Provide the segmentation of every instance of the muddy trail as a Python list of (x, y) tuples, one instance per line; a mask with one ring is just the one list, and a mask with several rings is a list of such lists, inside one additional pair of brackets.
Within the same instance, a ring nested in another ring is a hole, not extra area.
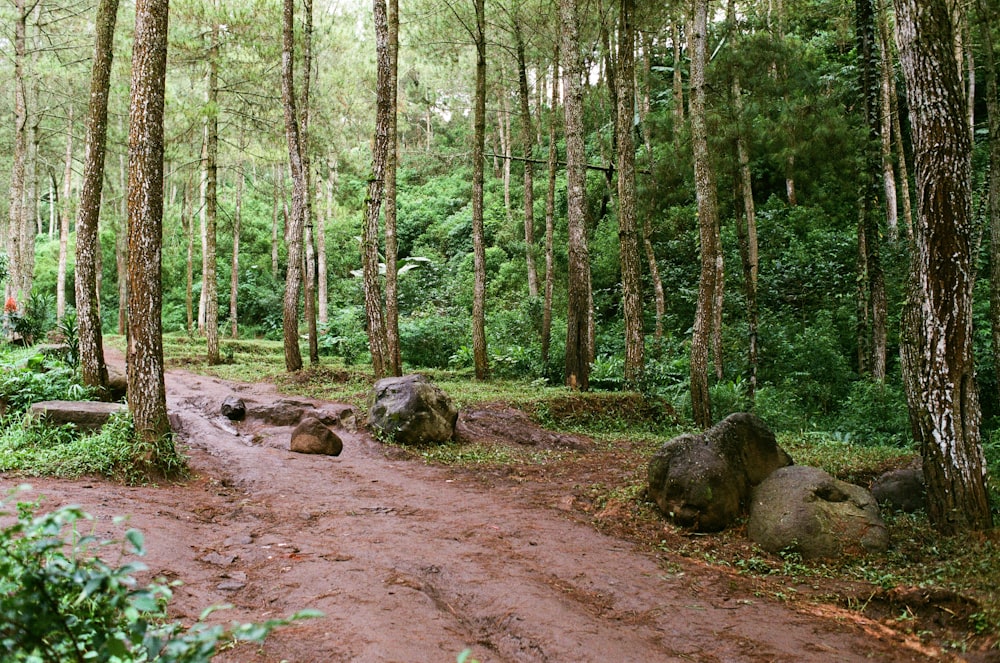
[[(170, 608), (177, 619), (190, 624), (207, 605), (231, 604), (233, 608), (214, 614), (220, 620), (263, 620), (311, 607), (326, 615), (277, 630), (263, 646), (242, 644), (223, 652), (216, 661), (450, 661), (467, 648), (478, 661), (917, 661), (927, 659), (927, 650), (878, 625), (831, 608), (798, 609), (751, 595), (722, 571), (686, 560), (666, 565), (628, 542), (601, 534), (560, 504), (561, 486), (492, 481), (388, 456), (383, 446), (354, 425), (346, 406), (284, 396), (268, 384), (242, 385), (181, 371), (169, 371), (166, 382), (171, 420), (190, 459), (193, 477), (184, 483), (154, 487), (126, 487), (102, 481), (32, 480), (34, 494), (44, 494), (46, 508), (74, 502), (96, 516), (98, 533), (122, 535), (113, 517), (128, 515), (127, 525), (145, 532), (149, 570), (142, 579), (181, 580)], [(291, 425), (304, 408), (340, 421), (344, 450), (339, 457), (294, 454), (287, 450)], [(246, 421), (235, 425), (218, 414), (221, 402), (231, 394), (245, 399), (249, 413)], [(266, 421), (253, 416), (267, 411)]]

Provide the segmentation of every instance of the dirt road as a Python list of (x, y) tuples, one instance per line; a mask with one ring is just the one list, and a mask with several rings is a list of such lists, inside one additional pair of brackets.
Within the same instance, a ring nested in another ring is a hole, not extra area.
[[(537, 494), (529, 485), (489, 484), (438, 468), (390, 458), (365, 432), (341, 431), (345, 449), (340, 457), (300, 455), (287, 451), (289, 428), (249, 421), (236, 427), (217, 414), (223, 398), (233, 393), (245, 399), (249, 410), (290, 408), (269, 385), (240, 385), (173, 370), (167, 376), (170, 415), (190, 453), (195, 479), (183, 484), (132, 488), (100, 482), (34, 481), (35, 491), (47, 495), (46, 505), (76, 502), (97, 516), (101, 533), (122, 532), (111, 517), (129, 514), (129, 524), (146, 533), (148, 575), (182, 580), (172, 607), (179, 619), (190, 622), (208, 604), (231, 603), (226, 619), (259, 620), (313, 607), (326, 617), (300, 622), (276, 632), (264, 646), (241, 646), (223, 653), (219, 661), (452, 661), (467, 647), (479, 661), (925, 661), (925, 654), (869, 624), (830, 613), (807, 613), (742, 592), (728, 575), (693, 562), (663, 564), (628, 543), (601, 534), (560, 507), (551, 490)], [(297, 408), (309, 404), (339, 415), (336, 406), (300, 399)]]

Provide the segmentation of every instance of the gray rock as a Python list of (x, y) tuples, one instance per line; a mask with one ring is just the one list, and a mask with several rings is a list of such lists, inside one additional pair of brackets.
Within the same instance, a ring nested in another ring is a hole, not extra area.
[(726, 528), (745, 513), (752, 488), (777, 469), (791, 464), (791, 457), (778, 446), (773, 435), (758, 417), (746, 413), (736, 413), (699, 435), (683, 435), (666, 442), (654, 455), (648, 467), (648, 494), (664, 513), (679, 525), (701, 531), (716, 531)]
[(337, 456), (342, 452), (343, 443), (339, 436), (319, 420), (314, 417), (307, 416), (296, 426), (291, 435), (290, 450), (297, 453), (330, 455)]
[(754, 490), (747, 529), (750, 538), (768, 552), (790, 551), (801, 554), (804, 559), (833, 558), (887, 550), (889, 541), (888, 533), (873, 496), (865, 489), (836, 479), (820, 469), (803, 466), (790, 466), (775, 471)]
[(246, 415), (246, 406), (243, 400), (235, 396), (228, 396), (223, 402), (220, 408), (221, 414), (232, 421), (242, 421)]
[(80, 431), (92, 431), (100, 429), (113, 414), (127, 411), (127, 406), (123, 404), (91, 401), (45, 401), (32, 404), (29, 410), (29, 416), (43, 418), (47, 423), (57, 426), (67, 424), (74, 424)]
[(386, 378), (376, 382), (374, 386), (374, 400), (370, 409), (369, 424), (375, 431), (388, 436), (402, 444), (442, 443), (450, 440), (454, 433), (458, 412), (448, 396), (423, 375), (413, 374), (401, 377)]
[(878, 504), (885, 508), (911, 513), (924, 508), (926, 504), (926, 489), (922, 469), (918, 468), (909, 468), (889, 471), (876, 478), (871, 487), (871, 492)]
[(108, 383), (105, 392), (102, 396), (103, 399), (114, 402), (124, 400), (127, 395), (127, 376), (124, 372), (120, 372), (115, 368), (108, 366)]

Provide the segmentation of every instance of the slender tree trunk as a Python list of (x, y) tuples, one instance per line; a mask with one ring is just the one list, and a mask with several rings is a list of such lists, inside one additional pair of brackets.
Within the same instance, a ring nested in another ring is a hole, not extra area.
[(563, 75), (567, 186), (568, 264), (568, 297), (565, 373), (566, 384), (571, 388), (589, 389), (589, 368), (591, 352), (589, 323), (590, 299), (589, 260), (585, 217), (586, 195), (586, 161), (584, 141), (583, 104), (583, 83), (584, 65), (581, 50), (579, 25), (580, 21), (577, 0), (560, 0), (562, 39), (562, 50), (566, 62)]
[(906, 79), (913, 134), (919, 207), (910, 304), (904, 314), (903, 369), (913, 433), (921, 448), (930, 519), (937, 529), (947, 534), (991, 528), (992, 522), (980, 434), (980, 411), (974, 371), (972, 301), (974, 277), (974, 225), (971, 206), (971, 145), (967, 103), (953, 47), (958, 26), (951, 19), (947, 0), (896, 0), (896, 38)]
[(23, 306), (23, 300), (29, 294), (21, 291), (24, 270), (22, 250), (23, 244), (23, 227), (25, 223), (24, 202), (25, 175), (27, 152), (27, 106), (26, 102), (24, 65), (26, 50), (26, 26), (28, 13), (25, 7), (25, 0), (15, 0), (14, 5), (15, 15), (13, 48), (14, 52), (14, 103), (13, 154), (9, 192), (8, 240), (7, 249), (9, 260), (9, 275), (6, 287), (7, 298), (14, 297), (19, 306)]
[(555, 200), (557, 158), (556, 127), (559, 115), (558, 111), (559, 99), (559, 82), (560, 38), (558, 35), (555, 40), (553, 63), (553, 69), (548, 140), (547, 185), (545, 207), (545, 246), (544, 250), (545, 272), (542, 330), (541, 339), (542, 361), (544, 366), (548, 366), (550, 355), (552, 312), (554, 281), (554, 246)]
[(285, 127), (293, 189), (292, 194), (292, 209), (285, 230), (285, 240), (288, 252), (285, 291), (283, 305), (283, 336), (286, 371), (291, 372), (300, 370), (303, 365), (299, 344), (298, 302), (302, 283), (302, 241), (307, 192), (302, 160), (302, 149), (294, 83), (294, 0), (283, 0), (282, 92)]
[(867, 140), (862, 143), (862, 161), (864, 168), (862, 175), (860, 200), (861, 222), (864, 228), (865, 266), (864, 271), (867, 277), (867, 299), (871, 309), (871, 376), (878, 383), (884, 382), (886, 374), (887, 332), (887, 304), (883, 270), (881, 265), (880, 250), (878, 179), (882, 174), (878, 146), (882, 144), (879, 134), (880, 126), (879, 100), (880, 96), (880, 81), (878, 75), (879, 56), (875, 37), (875, 17), (873, 0), (856, 0), (856, 32), (861, 92), (867, 128)]
[(56, 227), (59, 222), (57, 218), (60, 205), (58, 190), (55, 180), (55, 173), (50, 168), (49, 175), (49, 212), (48, 235), (49, 240), (55, 239)]
[(76, 222), (76, 252), (75, 279), (80, 367), (84, 384), (100, 389), (107, 387), (108, 374), (105, 362), (99, 304), (99, 257), (101, 253), (98, 231), (104, 174), (107, 128), (107, 113), (111, 68), (113, 60), (113, 42), (119, 0), (100, 0), (95, 20), (96, 39), (92, 67), (83, 177)]
[(240, 240), (242, 221), (242, 202), (245, 183), (245, 175), (244, 164), (240, 163), (237, 177), (232, 234), (232, 247), (231, 268), (229, 313), (231, 329), (231, 338), (239, 339), (238, 318), (239, 255), (240, 249)]
[(373, 7), (376, 41), (376, 53), (378, 69), (376, 99), (376, 126), (372, 156), (372, 169), (368, 184), (368, 192), (365, 204), (365, 216), (362, 242), (363, 258), (363, 275), (368, 335), (374, 375), (377, 380), (388, 375), (388, 351), (379, 272), (379, 215), (384, 189), (386, 164), (389, 148), (389, 116), (392, 112), (391, 86), (389, 82), (390, 72), (389, 33), (386, 0), (374, 0)]
[(161, 247), (163, 200), (163, 119), (167, 42), (168, 0), (137, 0), (132, 65), (131, 100), (129, 117), (128, 260), (128, 405), (133, 417), (136, 432), (147, 451), (142, 461), (155, 465), (158, 454), (169, 449), (163, 446), (164, 440), (169, 441), (170, 428), (167, 417), (163, 367), (162, 332)]
[[(664, 289), (652, 243), (653, 231), (652, 217), (653, 213), (651, 206), (647, 206), (643, 222), (643, 245), (649, 272), (649, 277), (654, 291), (655, 317), (654, 335), (657, 352), (662, 349), (663, 331), (663, 320), (665, 316), (666, 308)], [(643, 62), (645, 86), (642, 103), (640, 107), (640, 124), (643, 128), (643, 136), (647, 162), (647, 168), (650, 174), (655, 172), (655, 164), (650, 133), (646, 128), (646, 120), (651, 109), (650, 95), (651, 63), (650, 52), (652, 45), (649, 36), (644, 39), (643, 50)], [(650, 185), (653, 198), (657, 199), (658, 184), (655, 178), (651, 178)], [(680, 113), (683, 118), (683, 103)]]
[[(119, 154), (119, 172), (121, 196), (120, 212), (115, 223), (116, 249), (116, 270), (118, 281), (118, 332), (119, 336), (125, 336), (127, 331), (128, 315), (128, 243), (127, 238), (128, 198), (127, 187), (128, 189), (127, 160), (126, 154)], [(123, 130), (123, 125), (120, 120), (119, 128)], [(118, 224), (124, 224), (124, 228)]]
[(751, 404), (755, 403), (758, 363), (758, 336), (759, 312), (757, 304), (757, 293), (759, 262), (759, 256), (754, 196), (748, 146), (745, 134), (742, 128), (744, 107), (740, 80), (737, 76), (733, 81), (732, 90), (735, 111), (739, 128), (737, 135), (737, 155), (739, 174), (737, 180), (737, 189), (741, 200), (737, 204), (737, 211), (742, 206), (742, 220), (737, 219), (737, 232), (743, 268), (748, 330), (748, 398)]
[(474, 36), (477, 56), (476, 61), (476, 83), (474, 103), (474, 125), (472, 203), (472, 226), (474, 261), (474, 285), (472, 315), (472, 333), (475, 373), (478, 380), (485, 380), (489, 375), (485, 328), (486, 282), (484, 222), (484, 168), (486, 69), (485, 0), (474, 0), (476, 23)]
[(204, 279), (202, 287), (205, 303), (205, 331), (208, 365), (220, 364), (219, 338), (217, 264), (216, 248), (217, 244), (217, 191), (218, 129), (218, 25), (213, 25), (208, 56), (207, 92), (208, 96), (208, 115), (206, 119), (206, 163), (205, 234), (203, 263), (204, 267)]
[(186, 180), (182, 195), (181, 214), (183, 231), (187, 239), (185, 304), (186, 310), (186, 330), (189, 336), (193, 335), (195, 328), (193, 301), (194, 249), (194, 239), (195, 235), (193, 213), (190, 207), (191, 203), (190, 181)]
[(893, 70), (892, 55), (889, 40), (885, 0), (878, 0), (876, 11), (876, 19), (878, 24), (879, 62), (880, 79), (879, 94), (879, 132), (880, 138), (883, 187), (887, 229), (889, 240), (895, 242), (899, 235), (897, 190), (892, 155), (892, 109), (891, 98), (893, 82)]
[(397, 377), (402, 374), (402, 364), (399, 334), (397, 255), (398, 251), (397, 228), (397, 174), (399, 150), (397, 132), (398, 58), (398, 33), (399, 27), (398, 0), (387, 0), (387, 21), (389, 66), (388, 79), (391, 109), (388, 116), (388, 149), (386, 157), (385, 188), (385, 212), (384, 216), (386, 278), (385, 307), (386, 342), (387, 351), (386, 372)]
[(325, 184), (325, 210), (324, 219), (317, 227), (316, 237), (318, 258), (317, 263), (318, 298), (318, 317), (320, 324), (326, 325), (329, 319), (328, 310), (329, 297), (328, 292), (328, 278), (326, 236), (326, 223), (333, 217), (333, 198), (336, 173), (336, 164), (331, 160), (329, 166), (329, 172)]
[[(206, 319), (206, 311), (208, 243), (207, 237), (208, 189), (208, 128), (206, 117), (203, 129), (201, 159), (200, 167), (199, 202), (199, 209), (201, 253), (201, 286), (199, 300), (197, 322), (197, 330), (200, 335), (204, 335)], [(206, 105), (209, 103), (206, 94)]]
[(644, 367), (644, 340), (639, 241), (636, 216), (635, 151), (632, 132), (635, 112), (635, 49), (634, 0), (621, 0), (618, 30), (618, 70), (616, 78), (618, 85), (616, 123), (619, 242), (625, 329), (625, 379), (628, 384), (636, 385), (642, 376)]
[(990, 239), (990, 299), (991, 335), (994, 364), (993, 368), (998, 387), (1000, 389), (1000, 94), (992, 29), (996, 24), (998, 14), (994, 5), (989, 4), (987, 0), (977, 0), (978, 25), (983, 48), (983, 62), (986, 79), (986, 103), (989, 131), (989, 161), (990, 173), (987, 203), (989, 217)]
[(70, 217), (72, 213), (71, 197), (72, 193), (73, 130), (73, 110), (71, 106), (68, 111), (67, 130), (67, 139), (64, 166), (64, 191), (61, 217), (60, 222), (59, 249), (57, 268), (56, 314), (58, 319), (62, 319), (66, 311), (66, 282), (70, 225)]
[(310, 92), (312, 77), (312, 62), (313, 4), (312, 0), (304, 0), (303, 5), (304, 20), (303, 37), (303, 76), (300, 127), (300, 145), (303, 176), (304, 180), (303, 223), (304, 263), (304, 316), (306, 320), (310, 364), (315, 366), (319, 363), (317, 319), (316, 318), (316, 291), (315, 250), (313, 242), (313, 191), (309, 133), (310, 125)]
[(683, 44), (682, 31), (683, 27), (681, 20), (675, 20), (671, 27), (671, 33), (673, 56), (672, 90), (673, 94), (673, 136), (675, 147), (679, 149), (683, 134), (682, 130), (685, 122), (685, 110), (682, 71), (682, 48)]
[(901, 198), (902, 202), (903, 223), (909, 240), (913, 241), (913, 218), (909, 179), (909, 172), (903, 138), (897, 94), (895, 85), (891, 85), (890, 90), (890, 97), (892, 121), (892, 129), (895, 139), (895, 145), (898, 163)]
[[(535, 261), (534, 202), (534, 170), (532, 161), (525, 161), (523, 167), (523, 189), (525, 254), (529, 297), (535, 299), (539, 296), (538, 277)], [(521, 118), (521, 151), (526, 160), (531, 157), (534, 143), (536, 139), (529, 104), (529, 93), (525, 57), (525, 48), (521, 25), (520, 17), (515, 16), (514, 31), (518, 73), (519, 95), (519, 110)]]
[(697, 427), (706, 428), (712, 425), (711, 403), (708, 387), (708, 355), (716, 305), (717, 280), (722, 260), (715, 175), (708, 150), (705, 70), (707, 65), (707, 34), (708, 0), (695, 0), (693, 22), (691, 29), (691, 72), (690, 117), (698, 210), (701, 263), (698, 298), (691, 345), (691, 394), (693, 418)]
[(279, 215), (284, 199), (283, 167), (279, 164), (275, 164), (274, 170), (273, 204), (272, 211), (271, 264), (272, 278), (277, 280), (279, 272)]

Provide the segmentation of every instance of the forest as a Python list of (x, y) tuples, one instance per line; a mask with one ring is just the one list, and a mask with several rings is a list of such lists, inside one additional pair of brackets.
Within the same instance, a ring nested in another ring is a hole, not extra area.
[[(39, 338), (59, 320), (79, 320), (84, 380), (102, 380), (87, 339), (129, 331), (129, 300), (163, 303), (152, 315), (163, 333), (205, 338), (208, 364), (226, 361), (224, 339), (283, 339), (287, 371), (331, 361), (371, 367), (374, 376), (446, 368), (485, 380), (507, 379), (593, 391), (633, 391), (668, 402), (683, 420), (703, 429), (734, 411), (754, 411), (775, 430), (818, 433), (858, 446), (916, 447), (938, 472), (941, 529), (990, 527), (986, 469), (1000, 464), (1000, 184), (990, 174), (998, 160), (997, 7), (985, 0), (905, 14), (908, 2), (817, 0), (718, 3), (496, 0), (353, 3), (178, 0), (167, 4), (18, 0), (5, 6), (0, 101), (8, 121), (0, 126), (7, 267), (5, 321), (8, 338)], [(156, 76), (163, 76), (162, 135), (146, 134), (135, 109), (157, 96)], [(162, 200), (132, 199), (137, 171), (155, 178), (162, 167)], [(166, 43), (149, 51), (141, 28), (157, 28)], [(93, 114), (103, 68), (106, 118)], [(165, 49), (164, 71), (142, 58)], [(946, 74), (948, 87), (926, 84)]]

